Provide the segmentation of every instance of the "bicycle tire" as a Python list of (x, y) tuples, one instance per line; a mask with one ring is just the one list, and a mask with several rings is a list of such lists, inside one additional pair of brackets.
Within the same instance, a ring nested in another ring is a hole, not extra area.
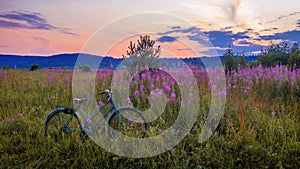
[[(122, 135), (125, 135), (131, 137), (140, 138), (144, 138), (146, 134), (146, 130), (147, 126), (144, 118), (140, 112), (132, 108), (126, 107), (122, 107), (117, 110), (118, 112), (118, 116), (117, 113), (113, 113), (109, 118), (108, 123), (109, 125), (108, 130), (110, 135), (112, 139), (116, 139), (118, 137)], [(119, 120), (120, 117), (121, 119), (124, 124), (123, 126)]]
[[(60, 108), (56, 109), (51, 112), (50, 112), (45, 121), (45, 135), (48, 137), (52, 138), (56, 141), (63, 140), (68, 138), (75, 139), (81, 139), (81, 138), (86, 135), (83, 133), (79, 118), (78, 119), (77, 114), (74, 113), (74, 109), (67, 107), (63, 107), (65, 108)], [(68, 124), (67, 120), (69, 120)]]

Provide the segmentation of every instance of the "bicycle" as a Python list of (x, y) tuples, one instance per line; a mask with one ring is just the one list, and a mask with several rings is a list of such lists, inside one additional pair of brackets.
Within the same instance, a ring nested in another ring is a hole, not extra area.
[[(108, 123), (108, 130), (109, 134), (112, 139), (116, 139), (115, 134), (116, 131), (128, 136), (145, 138), (146, 130), (146, 125), (145, 120), (141, 113), (137, 110), (129, 107), (125, 107), (117, 108), (114, 102), (111, 91), (105, 90), (99, 93), (100, 95), (107, 94), (107, 101), (97, 109), (91, 117), (87, 118), (82, 108), (82, 104), (88, 100), (85, 98), (72, 98), (77, 106), (76, 108), (69, 107), (65, 106), (63, 107), (59, 107), (54, 110), (50, 112), (45, 120), (45, 135), (54, 138), (55, 140), (64, 139), (65, 137), (80, 138), (86, 138), (99, 124), (103, 119), (106, 119)], [(96, 116), (108, 105), (112, 106), (100, 117), (96, 123), (91, 123)], [(81, 116), (78, 114), (81, 113)], [(83, 119), (80, 118), (83, 117)]]

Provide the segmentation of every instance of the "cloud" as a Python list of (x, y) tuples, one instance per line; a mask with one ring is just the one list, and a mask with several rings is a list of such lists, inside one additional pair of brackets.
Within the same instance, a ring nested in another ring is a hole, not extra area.
[(225, 4), (220, 5), (222, 9), (224, 12), (224, 14), (226, 18), (227, 19), (232, 23), (236, 24), (238, 22), (237, 18), (238, 14), (238, 10), (239, 10), (241, 4), (241, 0), (234, 0), (229, 3), (224, 5)]
[(169, 28), (173, 29), (180, 29), (182, 27), (178, 26), (173, 26)]
[(54, 52), (51, 44), (50, 40), (44, 37), (34, 36), (31, 37), (31, 38), (36, 41), (40, 43), (41, 45), (41, 46), (33, 50), (33, 52), (45, 54), (45, 55), (50, 54)]
[(50, 24), (48, 22), (40, 13), (25, 11), (10, 11), (12, 12), (4, 13), (0, 14), (0, 28), (7, 28), (11, 29), (15, 28), (30, 29), (49, 30), (56, 30), (60, 32), (66, 34), (75, 35), (77, 34), (73, 33), (71, 29), (67, 28), (57, 27)]
[(5, 45), (0, 45), (0, 47), (4, 48), (2, 47), (9, 47)]
[(260, 35), (260, 39), (267, 40), (286, 40), (300, 42), (300, 31), (298, 30), (291, 30), (293, 31), (289, 31), (281, 33), (277, 33), (273, 35), (261, 36)]
[(159, 42), (165, 43), (163, 42), (172, 42), (176, 41), (176, 38), (169, 36), (163, 36), (159, 38), (156, 40)]

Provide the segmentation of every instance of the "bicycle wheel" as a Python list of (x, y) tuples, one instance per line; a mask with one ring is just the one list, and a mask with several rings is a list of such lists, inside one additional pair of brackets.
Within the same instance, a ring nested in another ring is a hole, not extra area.
[(116, 139), (120, 136), (123, 135), (131, 137), (140, 138), (141, 138), (145, 137), (146, 131), (146, 125), (145, 120), (141, 113), (134, 109), (127, 107), (123, 107), (119, 109), (118, 108), (118, 113), (113, 113), (109, 119), (108, 121), (109, 126), (108, 128), (110, 136), (114, 139)]
[(45, 123), (45, 135), (49, 137), (54, 139), (55, 141), (67, 139), (73, 139), (77, 140), (81, 138), (83, 134), (82, 133), (80, 122), (77, 116), (73, 113), (66, 113), (66, 108), (60, 108), (51, 112), (46, 119)]

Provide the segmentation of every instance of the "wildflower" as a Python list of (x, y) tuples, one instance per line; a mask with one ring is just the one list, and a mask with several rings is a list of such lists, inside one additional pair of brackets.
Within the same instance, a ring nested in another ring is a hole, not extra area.
[(188, 97), (190, 98), (193, 97), (193, 93), (189, 93)]
[(215, 91), (217, 87), (216, 85), (213, 85), (211, 88), (212, 91)]
[(165, 100), (168, 104), (171, 100), (170, 98), (166, 98)]
[(140, 92), (136, 90), (134, 93), (134, 96), (137, 97), (141, 94), (138, 93)]
[(8, 122), (7, 118), (4, 118), (4, 123), (7, 123)]
[(96, 108), (100, 108), (103, 104), (104, 103), (100, 100), (97, 106), (96, 107)]
[(19, 112), (18, 117), (22, 117), (23, 116), (21, 112), (20, 114)]
[(161, 130), (158, 132), (162, 135), (163, 134), (163, 130)]
[(167, 85), (166, 84), (165, 88), (169, 93), (171, 91), (171, 87)]
[(155, 85), (152, 83), (150, 88), (153, 89), (154, 89)]
[(133, 121), (131, 118), (128, 118), (128, 122), (130, 125)]
[(130, 104), (132, 104), (131, 100), (128, 96), (127, 101), (127, 103)]
[(91, 116), (88, 116), (87, 123), (91, 123)]
[(12, 123), (16, 120), (13, 118), (11, 118), (10, 121)]
[(274, 112), (271, 112), (272, 117), (274, 118), (276, 114), (276, 112), (272, 111)]
[(173, 92), (172, 91), (171, 96), (172, 98), (176, 98), (176, 94)]
[(143, 81), (146, 77), (147, 76), (143, 73), (141, 76), (141, 77)]
[(222, 96), (226, 96), (226, 91), (221, 91), (217, 93), (219, 94), (218, 95)]

